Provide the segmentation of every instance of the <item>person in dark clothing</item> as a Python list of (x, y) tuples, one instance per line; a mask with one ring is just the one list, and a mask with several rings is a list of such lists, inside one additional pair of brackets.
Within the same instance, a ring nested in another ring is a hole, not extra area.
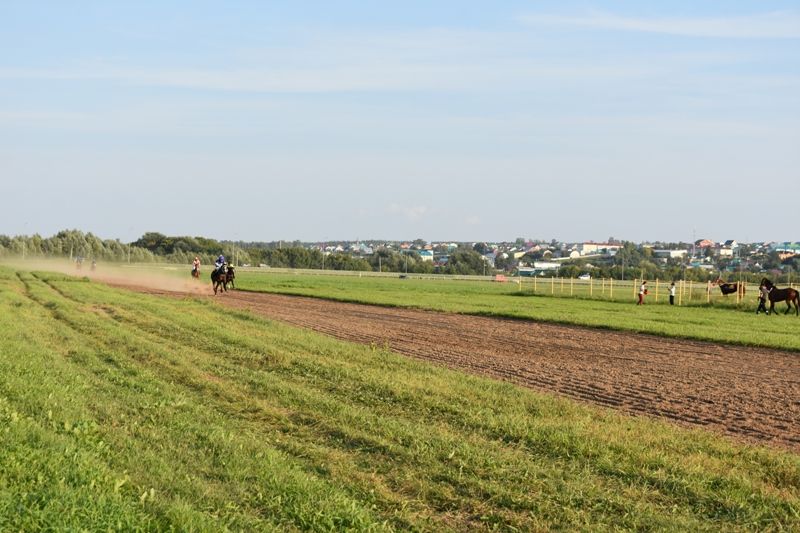
[(768, 301), (769, 289), (764, 285), (759, 286), (759, 304), (755, 314), (759, 314), (762, 309), (768, 316), (769, 311), (766, 307), (766, 302)]

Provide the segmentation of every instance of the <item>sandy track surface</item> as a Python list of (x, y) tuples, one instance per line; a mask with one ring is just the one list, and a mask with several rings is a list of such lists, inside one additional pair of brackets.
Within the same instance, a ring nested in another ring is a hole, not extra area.
[(574, 399), (632, 413), (666, 418), (684, 425), (700, 426), (740, 438), (800, 451), (800, 354), (776, 350), (730, 346), (571, 326), (335, 302), (320, 299), (261, 293), (232, 291), (215, 298), (221, 304), (324, 333), (343, 340), (390, 347), (393, 351), (467, 372), (493, 377), (545, 392), (555, 392)]

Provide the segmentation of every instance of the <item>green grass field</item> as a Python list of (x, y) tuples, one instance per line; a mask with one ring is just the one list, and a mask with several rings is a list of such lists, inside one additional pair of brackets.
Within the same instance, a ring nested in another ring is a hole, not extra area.
[(217, 306), (213, 301), (146, 296), (56, 274), (28, 273), (0, 269), (0, 531), (38, 530), (213, 531), (227, 530), (585, 530), (790, 530), (800, 528), (800, 458), (795, 454), (739, 444), (703, 431), (687, 431), (658, 421), (629, 417), (406, 359), (382, 349), (346, 343)]
[[(800, 319), (793, 314), (786, 316), (755, 316), (755, 295), (739, 308), (732, 304), (679, 306), (662, 305), (663, 299), (656, 306), (650, 298), (644, 306), (636, 306), (634, 296), (628, 292), (627, 301), (609, 301), (577, 297), (550, 296), (548, 291), (535, 295), (530, 292), (531, 285), (520, 291), (515, 283), (498, 283), (471, 281), (413, 279), (297, 274), (241, 271), (237, 276), (237, 288), (248, 290), (320, 297), (351, 302), (429, 309), (441, 311), (538, 320), (720, 342), (794, 350), (800, 350)], [(781, 314), (786, 307), (782, 303)]]

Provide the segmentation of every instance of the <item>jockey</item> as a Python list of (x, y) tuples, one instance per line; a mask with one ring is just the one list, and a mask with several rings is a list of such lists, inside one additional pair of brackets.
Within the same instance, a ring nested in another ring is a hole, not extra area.
[(224, 268), (226, 264), (225, 257), (221, 253), (215, 262), (215, 268), (217, 272), (222, 273), (224, 272)]
[(199, 272), (200, 266), (200, 262), (199, 257), (196, 256), (192, 264), (193, 266), (193, 271), (195, 271)]

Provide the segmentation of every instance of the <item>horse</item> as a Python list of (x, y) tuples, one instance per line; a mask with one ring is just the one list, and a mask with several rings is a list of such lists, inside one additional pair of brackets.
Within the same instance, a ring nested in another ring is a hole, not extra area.
[(230, 288), (235, 289), (235, 283), (234, 285), (235, 275), (235, 271), (233, 266), (228, 264), (226, 273), (227, 275), (227, 282), (232, 287)]
[(787, 308), (784, 314), (788, 314), (791, 310), (793, 304), (796, 312), (796, 316), (800, 315), (800, 292), (793, 288), (777, 289), (767, 278), (763, 278), (761, 284), (769, 289), (768, 297), (770, 304), (770, 310), (771, 314), (774, 314), (775, 303), (785, 301), (787, 304)]
[[(732, 294), (738, 291), (740, 286), (739, 282), (733, 283), (727, 283), (718, 278), (713, 284), (718, 285), (723, 295), (727, 296), (728, 294)], [(741, 289), (742, 295), (744, 295), (746, 286), (742, 282)]]
[(215, 296), (220, 288), (227, 293), (228, 275), (227, 271), (220, 269), (218, 270), (216, 269), (211, 272), (211, 279)]
[(191, 274), (193, 278), (199, 279), (200, 275), (199, 269), (195, 268), (194, 267), (191, 271)]

